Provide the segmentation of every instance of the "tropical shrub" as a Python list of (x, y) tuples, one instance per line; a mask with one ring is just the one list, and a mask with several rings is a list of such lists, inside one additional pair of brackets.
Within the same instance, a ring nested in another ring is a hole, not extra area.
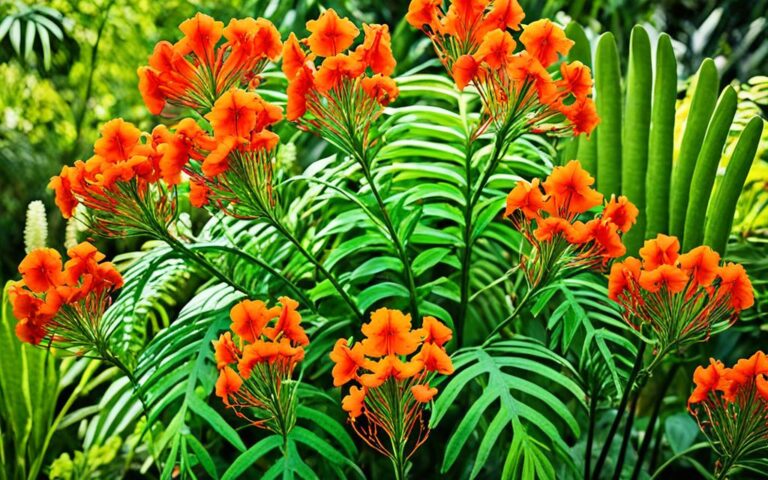
[[(163, 121), (147, 131), (121, 117), (104, 122), (89, 158), (66, 165), (48, 183), (62, 216), (85, 227), (90, 236), (147, 240), (144, 250), (109, 261), (90, 241), (69, 243), (66, 262), (56, 249), (45, 247), (44, 208), (30, 207), (27, 254), (17, 268), (22, 278), (6, 286), (2, 331), (3, 352), (18, 368), (0, 372), (3, 411), (13, 437), (2, 442), (3, 478), (111, 478), (129, 475), (165, 478), (413, 478), (445, 475), (454, 478), (656, 478), (688, 462), (709, 478), (732, 478), (764, 467), (768, 363), (761, 351), (728, 369), (716, 361), (695, 370), (693, 394), (686, 380), (683, 397), (666, 395), (675, 375), (719, 339), (746, 323), (755, 300), (750, 267), (733, 261), (726, 249), (739, 197), (762, 133), (762, 119), (749, 120), (736, 141), (712, 201), (709, 197), (736, 110), (736, 91), (728, 86), (716, 104), (717, 77), (710, 60), (701, 65), (678, 159), (674, 161), (676, 69), (668, 37), (660, 39), (653, 84), (648, 33), (638, 26), (630, 41), (624, 116), (617, 47), (609, 33), (598, 40), (594, 66), (585, 32), (574, 22), (565, 29), (549, 19), (528, 20), (517, 0), (412, 0), (404, 17), (410, 28), (423, 34), (447, 76), (417, 71), (398, 75), (389, 26), (354, 22), (329, 8), (285, 38), (270, 20), (243, 18), (224, 23), (200, 12), (181, 23), (179, 39), (160, 41), (137, 73), (139, 90), (148, 111)], [(657, 425), (667, 398), (705, 443), (665, 445)], [(46, 453), (54, 433), (76, 426), (77, 447), (48, 462)], [(83, 395), (98, 388), (97, 404), (81, 405)], [(715, 460), (693, 456), (710, 444)], [(653, 404), (641, 425), (642, 403)]]

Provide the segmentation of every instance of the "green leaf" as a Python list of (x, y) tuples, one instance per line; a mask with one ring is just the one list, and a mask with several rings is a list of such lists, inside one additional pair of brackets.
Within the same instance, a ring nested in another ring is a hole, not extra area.
[(651, 114), (652, 72), (650, 40), (646, 31), (642, 26), (635, 26), (631, 32), (629, 65), (627, 77), (626, 106), (626, 114), (623, 127), (622, 154), (622, 189), (621, 193), (637, 206), (639, 212), (636, 223), (629, 232), (624, 235), (623, 240), (628, 252), (635, 252), (640, 248), (645, 237), (645, 219), (646, 185), (645, 180), (648, 158), (648, 145)]
[(386, 298), (396, 297), (403, 298), (409, 298), (410, 294), (408, 290), (401, 285), (390, 282), (383, 282), (371, 286), (362, 291), (358, 297), (358, 306), (362, 311), (366, 311), (377, 302)]
[(227, 480), (240, 478), (255, 462), (262, 458), (270, 452), (282, 445), (283, 441), (282, 437), (278, 435), (272, 435), (261, 440), (244, 452), (238, 456), (222, 476), (222, 480)]
[(754, 117), (749, 122), (740, 135), (723, 178), (719, 183), (707, 214), (707, 222), (704, 242), (722, 255), (726, 253), (727, 242), (731, 229), (738, 199), (754, 159), (760, 140), (763, 128), (763, 120), (759, 117)]
[(657, 234), (667, 232), (669, 221), (669, 199), (673, 160), (674, 140), (675, 110), (677, 87), (677, 65), (671, 39), (667, 34), (661, 34), (657, 44), (652, 115), (650, 130), (648, 168), (646, 175), (646, 227), (645, 238), (655, 238)]
[(608, 32), (601, 35), (598, 41), (595, 56), (595, 77), (596, 93), (595, 98), (598, 114), (601, 120), (597, 128), (597, 187), (600, 192), (608, 196), (621, 193), (622, 151), (622, 98), (620, 63), (615, 38)]
[(685, 219), (684, 237), (682, 244), (682, 250), (687, 251), (703, 243), (707, 208), (725, 143), (727, 139), (730, 126), (736, 113), (737, 103), (737, 94), (731, 86), (727, 86), (723, 91), (708, 127), (696, 164), (690, 186), (687, 209)]
[(444, 259), (448, 255), (450, 254), (451, 250), (446, 248), (440, 248), (438, 247), (425, 250), (420, 253), (414, 259), (412, 263), (412, 268), (415, 276), (421, 275)]
[(229, 425), (221, 416), (221, 415), (195, 395), (192, 395), (187, 398), (187, 404), (190, 410), (206, 421), (215, 431), (239, 450), (245, 451), (246, 447), (236, 430)]
[(696, 163), (717, 97), (718, 85), (719, 81), (716, 67), (712, 59), (706, 59), (702, 64), (695, 78), (694, 92), (676, 164), (673, 171), (670, 195), (670, 217), (669, 233), (676, 236), (684, 243), (684, 236), (685, 217), (688, 206), (688, 197)]

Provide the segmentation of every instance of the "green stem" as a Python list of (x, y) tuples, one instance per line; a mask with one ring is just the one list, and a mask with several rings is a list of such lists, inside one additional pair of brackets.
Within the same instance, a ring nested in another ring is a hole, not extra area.
[(622, 395), (615, 418), (610, 428), (604, 444), (601, 450), (592, 475), (592, 480), (597, 480), (605, 463), (611, 445), (623, 417), (630, 396), (634, 388), (634, 384), (643, 362), (643, 356), (646, 345), (643, 341), (637, 351), (634, 365), (627, 380), (627, 384)]
[(596, 391), (590, 398), (589, 413), (589, 422), (587, 442), (585, 452), (585, 473), (584, 478), (585, 480), (590, 478), (591, 469), (592, 449), (594, 440), (595, 420), (598, 400)]
[(343, 288), (338, 281), (322, 264), (312, 253), (308, 251), (294, 235), (278, 220), (270, 214), (266, 218), (273, 227), (285, 238), (294, 245), (297, 249), (317, 270), (321, 272), (324, 277), (328, 279), (333, 286), (358, 319), (362, 321), (363, 315), (353, 300)]
[(533, 289), (529, 288), (520, 300), (510, 315), (496, 326), (487, 337), (482, 346), (484, 347), (488, 345), (493, 339), (497, 333), (498, 333), (505, 327), (518, 315), (522, 308), (532, 296)]
[(362, 167), (365, 178), (374, 196), (382, 215), (382, 218), (391, 238), (392, 243), (395, 248), (403, 266), (403, 273), (405, 282), (409, 291), (410, 309), (414, 319), (420, 319), (418, 304), (418, 297), (415, 284), (415, 280), (410, 261), (405, 247), (401, 240), (389, 214), (383, 199), (380, 194), (376, 185), (365, 154), (365, 151), (360, 144), (353, 153)]
[(301, 300), (302, 304), (306, 305), (311, 309), (317, 313), (312, 302), (297, 285), (296, 285), (279, 271), (271, 267), (267, 263), (256, 257), (235, 247), (216, 245), (193, 245), (191, 249), (196, 250), (207, 250), (207, 249), (223, 251), (234, 255), (243, 257), (247, 261), (257, 265), (272, 275), (278, 278)]
[(164, 229), (160, 229), (159, 231), (153, 232), (158, 239), (163, 241), (176, 251), (184, 256), (188, 259), (196, 263), (209, 273), (222, 282), (247, 295), (251, 295), (248, 290), (224, 274), (211, 264), (206, 257), (174, 237)]
[(613, 477), (613, 480), (618, 480), (621, 476), (622, 471), (627, 449), (631, 436), (638, 402), (643, 385), (639, 385), (630, 405), (629, 410), (629, 415), (626, 421), (619, 452)]
[(665, 377), (661, 386), (661, 391), (657, 392), (657, 396), (649, 422), (644, 435), (643, 440), (637, 454), (637, 460), (632, 475), (631, 480), (638, 480), (645, 458), (653, 437), (655, 425), (658, 419), (665, 396), (668, 389), (678, 369), (679, 364), (675, 364), (670, 369)]

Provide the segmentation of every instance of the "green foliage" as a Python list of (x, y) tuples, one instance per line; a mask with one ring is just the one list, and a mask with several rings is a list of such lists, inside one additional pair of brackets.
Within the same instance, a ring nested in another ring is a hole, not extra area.
[[(690, 109), (684, 119), (684, 129), (678, 152), (672, 150), (675, 131), (672, 127), (677, 76), (672, 50), (668, 37), (661, 36), (657, 46), (654, 84), (648, 35), (641, 26), (633, 31), (627, 76), (623, 91), (617, 45), (610, 32), (602, 35), (597, 43), (595, 58), (595, 99), (601, 122), (594, 133), (597, 137), (596, 185), (603, 194), (625, 194), (640, 210), (638, 222), (625, 238), (628, 253), (634, 256), (644, 240), (660, 233), (668, 233), (681, 238), (685, 250), (704, 242), (707, 222), (716, 215), (726, 215), (711, 222), (723, 222), (730, 225), (734, 214), (721, 206), (736, 202), (743, 183), (733, 185), (722, 182), (715, 183), (719, 163), (724, 151), (736, 110), (736, 93), (727, 86), (718, 103), (716, 98), (719, 85), (717, 70), (713, 61), (708, 59), (703, 62), (691, 88), (693, 92)], [(588, 140), (580, 137), (576, 151), (587, 155), (587, 165), (593, 164)], [(756, 149), (759, 135), (745, 137), (744, 153)], [(718, 227), (718, 239), (710, 238), (722, 254), (726, 245), (722, 239), (724, 226)], [(714, 184), (722, 189), (718, 205), (710, 201)], [(576, 26), (570, 28), (573, 39), (584, 42), (585, 38)], [(730, 179), (740, 180), (739, 166), (735, 164)], [(571, 155), (575, 147), (566, 144), (561, 155)], [(583, 57), (587, 50), (580, 46), (579, 55)], [(626, 106), (622, 114), (622, 98)]]
[(0, 359), (3, 366), (0, 370), (0, 428), (2, 442), (0, 446), (0, 478), (11, 480), (33, 479), (38, 477), (49, 440), (48, 435), (56, 406), (58, 379), (57, 365), (46, 351), (18, 342), (15, 335), (15, 320), (7, 298), (7, 286), (3, 290), (1, 302), (2, 312), (0, 327)]

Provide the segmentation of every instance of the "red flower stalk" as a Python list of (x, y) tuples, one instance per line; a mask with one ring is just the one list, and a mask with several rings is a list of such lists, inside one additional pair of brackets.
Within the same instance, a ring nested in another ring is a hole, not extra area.
[(258, 217), (275, 206), (276, 197), (272, 187), (273, 162), (279, 137), (268, 128), (282, 119), (282, 113), (280, 108), (265, 101), (256, 93), (235, 88), (222, 94), (205, 117), (211, 124), (212, 136), (190, 118), (183, 119), (172, 131), (163, 126), (158, 126), (152, 134), (158, 145), (160, 174), (167, 184), (172, 185), (179, 183), (183, 173), (191, 177), (191, 200), (194, 205), (200, 207), (213, 200), (223, 211), (237, 216), (253, 218)]
[(637, 208), (624, 197), (612, 197), (601, 214), (586, 222), (576, 220), (578, 216), (603, 203), (603, 196), (591, 187), (595, 180), (574, 160), (563, 166), (554, 168), (542, 185), (535, 178), (532, 183), (520, 181), (508, 195), (505, 214), (521, 233), (531, 247), (530, 252), (523, 255), (521, 264), (531, 289), (542, 285), (565, 269), (602, 268), (612, 259), (624, 255), (626, 251), (621, 239), (622, 234), (627, 232), (635, 222), (638, 214)]
[(768, 453), (768, 362), (768, 358), (761, 350), (748, 359), (741, 359), (731, 368), (725, 368), (722, 362), (711, 359), (708, 367), (697, 366), (693, 376), (695, 388), (688, 400), (688, 407), (718, 457), (715, 467), (716, 478), (725, 478), (732, 466), (763, 457)]
[(689, 345), (707, 340), (714, 329), (725, 329), (737, 320), (740, 311), (751, 306), (754, 302), (751, 283), (742, 265), (730, 263), (721, 265), (720, 256), (708, 247), (700, 246), (684, 254), (679, 254), (680, 244), (676, 237), (659, 234), (656, 239), (648, 240), (640, 251), (642, 261), (632, 257), (612, 266), (609, 281), (609, 297), (623, 306), (625, 319), (634, 329), (641, 330), (647, 326), (655, 344), (656, 361), (672, 350), (683, 350)]
[(110, 333), (102, 322), (102, 316), (110, 304), (112, 292), (122, 286), (123, 279), (112, 263), (102, 261), (105, 256), (89, 243), (83, 242), (68, 251), (69, 260), (65, 264), (56, 250), (48, 248), (36, 249), (29, 253), (18, 267), (23, 279), (10, 286), (9, 297), (17, 320), (16, 333), (21, 341), (37, 345), (42, 343), (66, 350), (74, 350), (80, 355), (90, 352), (106, 360), (111, 360), (107, 345)]
[[(296, 390), (299, 384), (291, 379), (294, 368), (304, 357), (304, 346), (309, 345), (309, 339), (300, 324), (301, 320), (297, 302), (285, 296), (279, 298), (280, 306), (269, 307), (263, 302), (246, 300), (237, 304), (231, 309), (230, 316), (232, 320), (231, 331), (222, 334), (218, 340), (213, 342), (219, 378), (216, 384), (216, 395), (220, 397), (228, 408), (232, 408), (238, 416), (259, 427), (287, 436), (296, 421)], [(237, 371), (231, 366), (236, 365)]]
[(424, 317), (421, 329), (411, 329), (411, 316), (396, 310), (381, 308), (371, 314), (371, 322), (361, 326), (366, 339), (351, 346), (346, 339), (339, 339), (330, 355), (335, 364), (332, 372), (335, 386), (342, 386), (354, 380), (360, 386), (352, 386), (342, 401), (342, 408), (349, 413), (350, 422), (354, 430), (368, 445), (392, 460), (397, 478), (402, 478), (406, 462), (426, 440), (429, 432), (424, 416), (424, 405), (432, 400), (439, 390), (429, 385), (437, 374), (450, 375), (454, 370), (451, 360), (443, 347), (452, 337), (451, 330), (433, 317)]
[(151, 234), (159, 228), (167, 229), (176, 217), (176, 193), (157, 181), (160, 177), (160, 153), (157, 149), (156, 139), (138, 129), (132, 124), (118, 118), (108, 122), (102, 127), (101, 136), (94, 144), (94, 155), (86, 161), (78, 161), (72, 166), (64, 166), (59, 176), (53, 177), (48, 186), (55, 191), (56, 202), (65, 218), (70, 218), (78, 205), (85, 206), (89, 218), (89, 227), (98, 234), (105, 236), (128, 236), (140, 234)]
[[(282, 45), (280, 34), (271, 22), (262, 18), (232, 19), (226, 28), (223, 23), (199, 12), (195, 17), (183, 22), (179, 27), (185, 36), (174, 45), (164, 40), (158, 43), (149, 59), (149, 65), (138, 68), (139, 88), (150, 113), (161, 114), (168, 104), (176, 106), (187, 107), (200, 111), (206, 111), (212, 108), (221, 95), (233, 88), (258, 86), (261, 74), (268, 61), (275, 61), (280, 56)], [(217, 47), (223, 36), (224, 42)]]
[[(359, 30), (347, 18), (339, 18), (334, 9), (327, 9), (318, 19), (307, 22), (307, 28), (312, 34), (307, 38), (299, 41), (292, 33), (284, 44), (282, 69), (289, 81), (287, 111), (287, 119), (297, 123), (300, 127), (322, 136), (348, 152), (357, 152), (368, 147), (368, 133), (371, 126), (381, 114), (384, 107), (397, 98), (399, 90), (390, 76), (394, 70), (396, 63), (391, 51), (389, 30), (386, 25), (364, 24), (364, 41), (354, 49), (347, 51), (359, 34)], [(316, 61), (321, 58), (320, 66), (316, 68)]]
[[(480, 134), (492, 123), (498, 131), (515, 135), (526, 132), (555, 134), (560, 135), (590, 133), (599, 121), (594, 104), (591, 98), (592, 80), (589, 68), (580, 62), (562, 63), (559, 69), (559, 79), (552, 77), (547, 69), (561, 57), (567, 55), (574, 42), (566, 38), (565, 31), (546, 18), (526, 25), (520, 24), (526, 15), (516, 0), (451, 0), (448, 9), (444, 12), (441, 0), (412, 0), (406, 18), (412, 26), (423, 31), (432, 41), (438, 57), (453, 78), (458, 89), (462, 90), (471, 83), (476, 87), (486, 110), (486, 117), (476, 134)], [(509, 30), (518, 31), (522, 28), (522, 32), (516, 40)], [(524, 47), (515, 53), (519, 42)]]

